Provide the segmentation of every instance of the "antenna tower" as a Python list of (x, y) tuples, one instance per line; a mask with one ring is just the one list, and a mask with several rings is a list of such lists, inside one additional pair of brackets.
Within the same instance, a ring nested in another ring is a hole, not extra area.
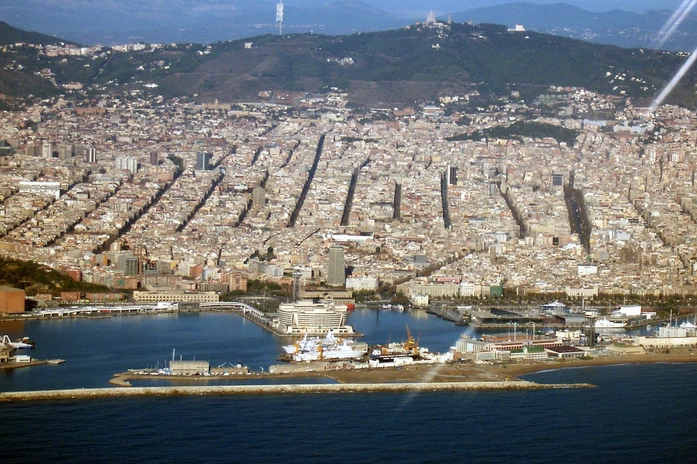
[(276, 6), (276, 20), (279, 24), (279, 35), (282, 35), (283, 15), (284, 13), (283, 0), (279, 0), (279, 2)]

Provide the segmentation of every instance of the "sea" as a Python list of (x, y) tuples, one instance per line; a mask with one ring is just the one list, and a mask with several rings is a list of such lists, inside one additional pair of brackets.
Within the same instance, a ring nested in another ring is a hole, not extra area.
[[(559, 369), (526, 375), (525, 379), (542, 383), (589, 382), (597, 388), (572, 390), (377, 393), (131, 398), (0, 403), (0, 463), (84, 462), (357, 463), (589, 463), (697, 462), (697, 424), (692, 413), (697, 404), (697, 363), (678, 364), (625, 365)], [(98, 318), (84, 318), (0, 323), (0, 335), (28, 336), (36, 341), (33, 358), (62, 358), (67, 362), (0, 372), (0, 391), (106, 387), (113, 374), (132, 368), (163, 367), (170, 358), (208, 360), (213, 366), (225, 363), (244, 364), (257, 371), (275, 364), (282, 344), (287, 343), (234, 313), (208, 312)], [(407, 326), (416, 339), (433, 351), (446, 351), (463, 332), (476, 336), (472, 328), (462, 328), (422, 311), (389, 312), (358, 308), (349, 319), (367, 343), (406, 340)]]

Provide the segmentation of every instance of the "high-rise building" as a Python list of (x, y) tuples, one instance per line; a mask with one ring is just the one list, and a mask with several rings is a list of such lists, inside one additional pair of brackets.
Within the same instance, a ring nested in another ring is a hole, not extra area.
[(41, 157), (44, 158), (52, 158), (53, 156), (53, 145), (51, 142), (47, 141), (43, 141), (41, 150)]
[(452, 166), (448, 166), (448, 185), (457, 185), (458, 181), (457, 174), (457, 167)]
[(68, 160), (72, 158), (74, 154), (74, 145), (65, 143), (61, 143), (57, 145), (58, 158), (62, 160)]
[(157, 152), (151, 152), (150, 155), (150, 164), (154, 166), (158, 164), (159, 160), (159, 156)]
[(88, 163), (93, 164), (97, 162), (96, 151), (97, 150), (93, 147), (85, 147), (84, 149), (85, 161)]
[(258, 186), (253, 189), (252, 193), (253, 205), (254, 208), (262, 208), (265, 204), (265, 190), (262, 186)]
[(129, 276), (138, 275), (139, 271), (139, 262), (138, 258), (134, 256), (120, 256), (118, 260), (118, 268), (125, 276)]
[(328, 269), (326, 281), (327, 285), (332, 286), (345, 286), (345, 263), (343, 247), (337, 246), (333, 246), (329, 249), (328, 262)]
[(210, 170), (210, 165), (211, 153), (207, 152), (197, 152), (197, 157), (196, 161), (195, 170)]
[(116, 158), (116, 169), (121, 170), (130, 170), (133, 174), (137, 173), (138, 169), (138, 161), (137, 157), (131, 156), (120, 156)]

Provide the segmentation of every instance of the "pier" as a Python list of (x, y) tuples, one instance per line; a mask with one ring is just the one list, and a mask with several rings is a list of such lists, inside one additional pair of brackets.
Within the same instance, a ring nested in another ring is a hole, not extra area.
[(212, 302), (208, 303), (201, 303), (200, 306), (203, 309), (216, 310), (227, 309), (232, 310), (238, 313), (248, 320), (267, 330), (277, 336), (287, 336), (280, 326), (274, 325), (271, 319), (262, 311), (248, 304), (240, 302)]

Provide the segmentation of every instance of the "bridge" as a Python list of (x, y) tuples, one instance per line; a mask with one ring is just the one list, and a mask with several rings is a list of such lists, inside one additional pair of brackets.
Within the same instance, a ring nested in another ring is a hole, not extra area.
[(203, 303), (199, 303), (201, 308), (218, 309), (230, 309), (241, 312), (244, 315), (252, 315), (260, 319), (266, 319), (266, 315), (260, 310), (248, 304), (241, 302), (207, 302)]

